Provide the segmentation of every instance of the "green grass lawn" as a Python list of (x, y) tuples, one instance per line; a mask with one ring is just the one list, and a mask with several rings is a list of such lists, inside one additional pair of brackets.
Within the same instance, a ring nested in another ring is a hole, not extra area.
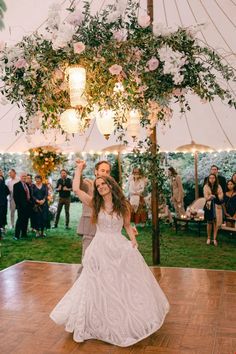
[[(161, 224), (161, 266), (218, 269), (236, 270), (236, 234), (232, 235), (219, 233), (219, 247), (205, 245), (206, 235), (205, 230), (202, 230), (202, 236), (198, 236), (197, 230), (180, 230), (177, 235), (173, 229), (167, 225)], [(62, 213), (58, 229), (48, 230), (46, 239), (35, 239), (34, 234), (29, 233), (28, 239), (16, 241), (13, 240), (13, 232), (9, 230), (4, 238), (1, 242), (1, 246), (0, 269), (3, 269), (11, 265), (24, 260), (47, 261), (51, 262), (80, 263), (81, 259), (81, 238), (76, 233), (76, 228), (81, 210), (81, 206), (78, 202), (71, 204), (71, 230), (65, 230), (64, 225), (64, 209)], [(152, 265), (152, 253), (151, 226), (138, 229), (139, 233), (138, 239), (140, 251), (149, 265)]]

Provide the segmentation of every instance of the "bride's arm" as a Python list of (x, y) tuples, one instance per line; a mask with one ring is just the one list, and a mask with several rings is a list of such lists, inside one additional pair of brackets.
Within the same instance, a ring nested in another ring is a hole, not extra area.
[(87, 205), (87, 206), (92, 207), (92, 197), (90, 196), (81, 189), (81, 179), (82, 173), (84, 166), (84, 162), (82, 161), (76, 161), (77, 165), (73, 181), (73, 189), (74, 193), (78, 196), (81, 201)]
[(128, 210), (123, 219), (124, 219), (124, 227), (131, 241), (133, 247), (138, 247), (138, 243), (136, 239), (137, 231), (136, 233), (130, 222), (131, 216), (130, 211)]

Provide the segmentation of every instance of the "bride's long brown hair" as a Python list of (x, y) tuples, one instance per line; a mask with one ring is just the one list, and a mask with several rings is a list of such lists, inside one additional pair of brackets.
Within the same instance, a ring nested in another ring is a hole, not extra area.
[(103, 198), (99, 193), (96, 186), (96, 180), (101, 179), (105, 182), (110, 189), (112, 194), (113, 212), (117, 213), (117, 215), (122, 216), (124, 216), (123, 217), (129, 213), (131, 209), (129, 203), (126, 199), (123, 192), (117, 183), (112, 177), (108, 176), (100, 176), (95, 179), (94, 183), (93, 204), (92, 222), (95, 223), (97, 222), (98, 216), (99, 211), (104, 207), (104, 202)]

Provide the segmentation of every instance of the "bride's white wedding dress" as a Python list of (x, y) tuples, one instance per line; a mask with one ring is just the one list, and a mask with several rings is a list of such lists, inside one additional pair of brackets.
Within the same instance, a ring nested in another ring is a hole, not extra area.
[(70, 289), (51, 312), (50, 317), (58, 324), (64, 324), (67, 332), (74, 332), (73, 337), (76, 342), (82, 342), (88, 339), (98, 339), (122, 347), (129, 346), (143, 339), (158, 330), (161, 326), (169, 309), (169, 303), (139, 251), (132, 247), (131, 243), (121, 232), (123, 225), (123, 219), (114, 214), (110, 215), (103, 211), (99, 212), (96, 235), (87, 250), (83, 259), (83, 271)]

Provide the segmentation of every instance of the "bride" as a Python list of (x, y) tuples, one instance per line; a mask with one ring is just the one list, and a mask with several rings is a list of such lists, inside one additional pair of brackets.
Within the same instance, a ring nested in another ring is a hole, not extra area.
[[(98, 339), (122, 347), (130, 346), (152, 334), (161, 327), (169, 308), (169, 304), (164, 294), (140, 253), (134, 232), (130, 223), (130, 207), (118, 185), (112, 177), (96, 177), (94, 184), (94, 196), (90, 196), (79, 188), (84, 161), (78, 161), (73, 184), (75, 192), (82, 201), (92, 208), (93, 212), (92, 220), (97, 226), (96, 235), (87, 249), (83, 259), (83, 270), (80, 276), (52, 311), (50, 316), (58, 325), (64, 325), (66, 331), (73, 333), (73, 338), (77, 343), (89, 339)], [(130, 241), (121, 233), (123, 226), (128, 234)]]

